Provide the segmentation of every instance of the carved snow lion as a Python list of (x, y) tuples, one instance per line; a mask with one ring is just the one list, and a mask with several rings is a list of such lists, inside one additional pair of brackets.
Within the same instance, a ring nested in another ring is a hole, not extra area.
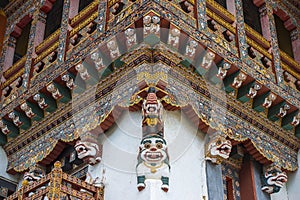
[(206, 159), (216, 164), (220, 164), (221, 163), (223, 159), (227, 159), (228, 158), (231, 151), (232, 146), (230, 141), (225, 138), (224, 136), (220, 135), (216, 135), (212, 137), (206, 146)]
[(76, 142), (75, 149), (77, 151), (78, 157), (79, 159), (83, 159), (83, 161), (91, 165), (94, 165), (100, 162), (101, 161), (102, 153), (102, 145), (98, 144), (98, 143), (97, 139), (90, 137), (88, 137)]
[(279, 168), (273, 165), (271, 165), (269, 166), (264, 168), (264, 174), (262, 180), (262, 190), (270, 194), (279, 192), (280, 190), (287, 181), (287, 176), (285, 172), (281, 172), (283, 171)]

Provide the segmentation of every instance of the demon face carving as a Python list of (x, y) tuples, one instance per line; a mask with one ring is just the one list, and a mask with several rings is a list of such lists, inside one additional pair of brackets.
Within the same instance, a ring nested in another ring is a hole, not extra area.
[(140, 144), (139, 151), (138, 159), (138, 163), (136, 168), (137, 174), (137, 187), (139, 191), (143, 190), (146, 187), (145, 182), (146, 179), (161, 179), (162, 183), (161, 189), (166, 192), (168, 191), (169, 187), (169, 175), (170, 171), (169, 158), (167, 151), (167, 147), (166, 142), (163, 138), (157, 135), (148, 136), (143, 138)]
[(286, 173), (281, 171), (281, 169), (273, 165), (270, 166), (264, 169), (264, 174), (262, 178), (262, 190), (270, 194), (279, 192), (280, 190), (287, 181), (287, 177)]
[(98, 144), (98, 143), (97, 139), (93, 138), (84, 138), (76, 143), (75, 148), (76, 151), (79, 159), (83, 159), (83, 161), (91, 165), (94, 165), (100, 162), (101, 161), (102, 153), (102, 145)]
[(212, 137), (206, 146), (206, 159), (216, 164), (220, 164), (221, 163), (223, 159), (227, 159), (228, 158), (231, 151), (232, 146), (230, 141), (225, 138), (226, 137), (219, 135), (215, 135), (217, 136)]
[(25, 172), (23, 179), (23, 185), (30, 185), (37, 181), (38, 181), (45, 176), (45, 174), (44, 170), (41, 169), (37, 167), (35, 167), (31, 169), (30, 168), (29, 172)]
[(143, 128), (143, 135), (163, 133), (163, 130), (162, 111), (163, 109), (161, 102), (158, 100), (156, 95), (154, 89), (150, 88), (146, 99), (144, 100), (142, 109), (143, 115), (143, 120), (142, 124)]

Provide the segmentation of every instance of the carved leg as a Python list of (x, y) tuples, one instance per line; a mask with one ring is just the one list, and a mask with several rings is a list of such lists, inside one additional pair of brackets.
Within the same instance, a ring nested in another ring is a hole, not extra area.
[(145, 180), (145, 176), (138, 176), (137, 179), (137, 184), (138, 182), (137, 187), (139, 191), (142, 191), (145, 187), (145, 182), (144, 184)]
[(164, 192), (168, 192), (169, 188), (169, 177), (166, 177), (162, 176), (161, 179), (162, 183), (163, 183), (161, 187), (161, 188)]

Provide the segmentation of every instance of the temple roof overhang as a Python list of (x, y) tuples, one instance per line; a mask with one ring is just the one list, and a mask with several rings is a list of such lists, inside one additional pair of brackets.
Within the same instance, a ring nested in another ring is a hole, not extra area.
[[(9, 137), (14, 137), (4, 147), (8, 155), (9, 162), (8, 171), (13, 172), (23, 171), (38, 162), (48, 163), (56, 158), (56, 146), (62, 142), (73, 142), (83, 133), (90, 130), (104, 132), (111, 126), (123, 109), (139, 110), (144, 90), (150, 86), (154, 86), (162, 93), (158, 96), (162, 99), (165, 110), (172, 110), (181, 109), (205, 133), (209, 127), (215, 131), (219, 131), (238, 143), (243, 143), (254, 158), (263, 163), (274, 162), (283, 168), (292, 171), (297, 169), (297, 154), (299, 147), (299, 139), (295, 136), (296, 128), (300, 130), (298, 125), (293, 124), (296, 114), (300, 107), (299, 94), (293, 90), (287, 91), (268, 77), (268, 71), (259, 71), (251, 64), (243, 62), (238, 56), (237, 48), (225, 42), (216, 35), (208, 35), (195, 28), (197, 22), (184, 15), (180, 16), (173, 15), (167, 11), (172, 5), (168, 8), (162, 7), (153, 1), (142, 7), (140, 13), (126, 13), (126, 19), (124, 23), (108, 22), (109, 31), (99, 35), (90, 36), (79, 45), (69, 50), (66, 56), (68, 60), (56, 66), (52, 65), (31, 78), (31, 87), (17, 99), (6, 104), (1, 115), (12, 128)], [(161, 20), (161, 25), (157, 26), (166, 34), (152, 33), (143, 34), (143, 19), (148, 15), (152, 21), (155, 16)], [(19, 108), (24, 102), (31, 108), (36, 118), (32, 124), (26, 124), (20, 116), (25, 113)], [(130, 29), (134, 29), (137, 40), (132, 46), (127, 43), (131, 38), (126, 37), (125, 32)], [(9, 116), (13, 109), (15, 116), (19, 116), (21, 120), (20, 127), (16, 128)], [(188, 46), (194, 42), (196, 43), (193, 55), (187, 53)], [(96, 50), (103, 59), (103, 63), (97, 63), (95, 55)], [(59, 32), (54, 34), (52, 39), (58, 36)], [(41, 54), (36, 59), (38, 65)], [(180, 34), (176, 36), (178, 30)]]
[[(200, 130), (209, 134), (208, 130), (221, 132), (237, 144), (240, 143), (244, 145), (253, 157), (263, 164), (273, 162), (284, 169), (292, 171), (297, 169), (297, 154), (299, 146), (299, 140), (292, 134), (277, 125), (275, 126), (265, 119), (266, 115), (253, 110), (250, 103), (244, 103), (238, 100), (231, 94), (226, 92), (224, 85), (212, 83), (213, 77), (201, 77), (195, 68), (184, 66), (183, 57), (177, 52), (171, 50), (169, 46), (159, 41), (154, 47), (147, 44), (142, 44), (133, 51), (120, 57), (117, 62), (123, 62), (124, 66), (120, 68), (97, 84), (92, 85), (82, 93), (75, 93), (71, 102), (67, 103), (58, 111), (40, 123), (50, 122), (49, 127), (33, 127), (31, 136), (26, 139), (19, 137), (15, 142), (21, 144), (29, 138), (34, 141), (23, 148), (9, 155), (9, 171), (22, 171), (38, 162), (46, 164), (55, 159), (59, 152), (57, 145), (61, 145), (60, 141), (71, 142), (77, 139), (80, 135), (88, 131), (103, 133), (111, 127), (123, 110), (137, 111), (141, 109), (142, 100), (146, 97), (148, 86), (154, 86), (166, 110), (181, 110)], [(6, 152), (11, 152), (15, 147), (11, 142), (5, 146)], [(87, 57), (84, 62), (90, 63), (92, 57)], [(79, 75), (77, 79), (83, 79)]]

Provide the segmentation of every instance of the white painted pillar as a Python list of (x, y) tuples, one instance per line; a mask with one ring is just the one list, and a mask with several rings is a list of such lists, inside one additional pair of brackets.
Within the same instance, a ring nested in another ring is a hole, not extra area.
[[(290, 200), (299, 200), (300, 196), (300, 169), (298, 168), (298, 170), (292, 173), (289, 173), (288, 176), (287, 188), (288, 198)], [(298, 167), (300, 166), (300, 151), (298, 151)]]

